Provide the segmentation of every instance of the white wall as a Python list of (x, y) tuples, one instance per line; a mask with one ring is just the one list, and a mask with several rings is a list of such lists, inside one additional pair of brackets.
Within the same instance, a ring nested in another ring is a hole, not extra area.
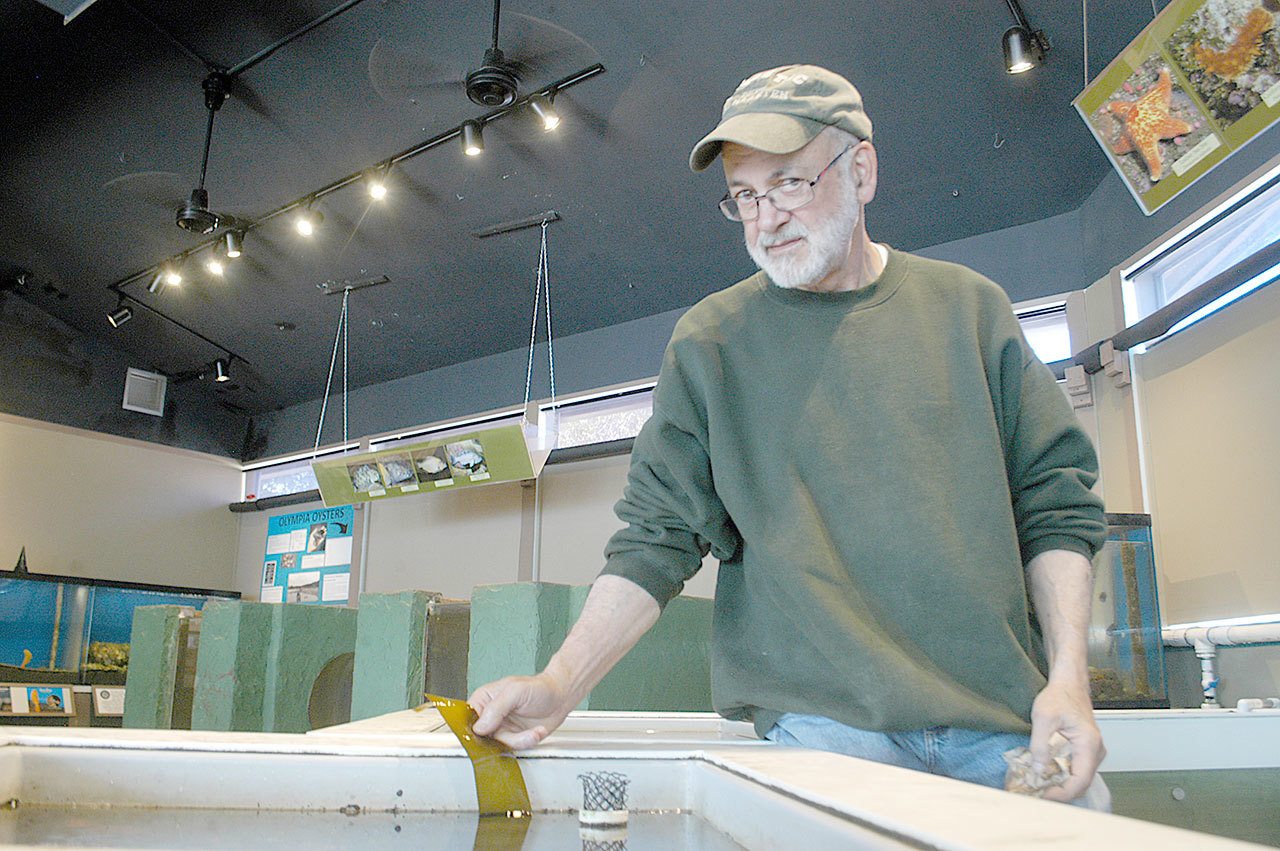
[(24, 545), (30, 572), (221, 589), (230, 589), (234, 581), (236, 521), (226, 506), (240, 498), (241, 475), (236, 464), (227, 459), (0, 414), (0, 567), (11, 569)]

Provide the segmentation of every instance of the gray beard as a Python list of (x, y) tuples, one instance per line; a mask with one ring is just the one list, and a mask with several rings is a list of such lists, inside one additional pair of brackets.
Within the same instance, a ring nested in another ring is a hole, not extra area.
[[(768, 235), (758, 234), (756, 244), (746, 243), (746, 248), (755, 263), (777, 286), (790, 289), (810, 288), (841, 267), (848, 257), (852, 239), (860, 217), (855, 185), (848, 189), (841, 207), (832, 215), (811, 229), (793, 220), (777, 232)], [(807, 250), (802, 258), (771, 257), (766, 253), (767, 246), (779, 244), (799, 237), (805, 237)]]

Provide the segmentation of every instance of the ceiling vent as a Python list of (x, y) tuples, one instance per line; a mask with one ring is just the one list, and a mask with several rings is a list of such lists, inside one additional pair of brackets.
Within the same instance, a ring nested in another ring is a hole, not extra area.
[(128, 368), (126, 378), (122, 408), (128, 410), (162, 417), (167, 386), (167, 378), (159, 374), (135, 368)]

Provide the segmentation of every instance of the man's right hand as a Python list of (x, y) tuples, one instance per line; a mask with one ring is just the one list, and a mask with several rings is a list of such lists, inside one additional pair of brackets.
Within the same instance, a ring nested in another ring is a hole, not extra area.
[(478, 688), (467, 701), (480, 716), (473, 726), (477, 734), (494, 738), (514, 749), (525, 749), (535, 746), (561, 725), (573, 707), (570, 697), (551, 674), (545, 671), (535, 676), (514, 676), (501, 679)]

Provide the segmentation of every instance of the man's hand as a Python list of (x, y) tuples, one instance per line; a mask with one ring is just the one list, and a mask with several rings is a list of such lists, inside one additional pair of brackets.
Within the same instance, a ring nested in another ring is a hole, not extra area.
[(480, 716), (473, 726), (477, 734), (491, 737), (515, 749), (525, 749), (536, 745), (562, 724), (573, 705), (565, 691), (546, 671), (537, 675), (507, 677), (480, 687), (471, 695), (468, 702)]
[(1056, 731), (1069, 741), (1071, 748), (1071, 776), (1062, 786), (1050, 788), (1043, 794), (1046, 800), (1067, 802), (1082, 796), (1088, 788), (1106, 752), (1100, 731), (1095, 721), (1087, 687), (1068, 686), (1051, 680), (1034, 701), (1031, 714), (1032, 732), (1030, 739), (1030, 750), (1036, 766), (1044, 766), (1050, 762), (1050, 738)]

